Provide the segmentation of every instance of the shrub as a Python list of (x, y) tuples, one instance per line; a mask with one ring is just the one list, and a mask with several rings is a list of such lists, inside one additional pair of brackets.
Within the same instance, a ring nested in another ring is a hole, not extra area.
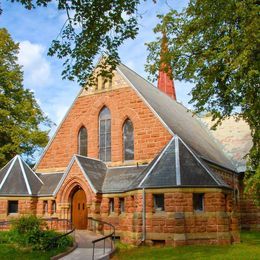
[(47, 250), (52, 248), (63, 247), (69, 247), (72, 243), (72, 237), (64, 236), (58, 239), (56, 238), (61, 235), (53, 230), (48, 230), (47, 225), (43, 220), (34, 216), (23, 216), (13, 222), (12, 230), (10, 232), (10, 241), (14, 242), (23, 246), (30, 246), (34, 250)]
[(36, 217), (36, 216), (31, 215), (29, 216), (23, 216), (15, 220), (12, 225), (13, 226), (13, 230), (17, 231), (20, 234), (27, 234), (35, 231), (39, 231), (43, 229), (44, 223), (42, 219)]

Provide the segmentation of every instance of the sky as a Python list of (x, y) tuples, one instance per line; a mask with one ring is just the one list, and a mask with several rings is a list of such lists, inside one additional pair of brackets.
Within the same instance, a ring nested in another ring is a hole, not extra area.
[[(53, 1), (49, 4), (47, 8), (40, 7), (35, 10), (27, 10), (19, 4), (3, 0), (1, 6), (4, 12), (0, 16), (0, 27), (6, 27), (14, 41), (20, 43), (20, 50), (18, 60), (19, 64), (22, 65), (24, 73), (24, 87), (31, 89), (33, 91), (37, 101), (44, 113), (55, 123), (50, 133), (53, 134), (56, 128), (61, 121), (67, 111), (78, 93), (80, 89), (79, 85), (75, 82), (61, 79), (62, 65), (62, 61), (55, 57), (51, 57), (47, 56), (47, 52), (52, 40), (56, 38), (66, 18), (65, 13), (57, 10), (57, 4)], [(119, 50), (121, 61), (146, 79), (147, 75), (144, 70), (147, 54), (145, 43), (155, 40), (155, 35), (152, 30), (158, 22), (157, 14), (164, 14), (171, 7), (175, 9), (180, 10), (187, 4), (188, 0), (157, 0), (157, 4), (150, 0), (146, 0), (139, 8), (139, 12), (143, 18), (139, 20), (140, 28), (138, 36), (135, 40), (128, 40)], [(191, 91), (192, 85), (184, 82), (175, 81), (175, 85), (178, 101), (189, 107), (188, 102), (191, 97), (187, 95)]]

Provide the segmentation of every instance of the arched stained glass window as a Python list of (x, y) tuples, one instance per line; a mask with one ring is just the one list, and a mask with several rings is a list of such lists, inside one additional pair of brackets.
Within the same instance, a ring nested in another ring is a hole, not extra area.
[(106, 107), (104, 107), (101, 111), (99, 117), (99, 156), (100, 160), (105, 161), (111, 161), (111, 119), (110, 110)]
[(124, 160), (133, 160), (134, 158), (134, 132), (133, 125), (130, 119), (127, 119), (124, 124), (123, 129), (123, 134), (124, 152)]
[(87, 156), (87, 151), (88, 153), (87, 148), (88, 142), (87, 138), (88, 140), (87, 129), (85, 127), (81, 127), (79, 131), (78, 138), (78, 153), (83, 156)]

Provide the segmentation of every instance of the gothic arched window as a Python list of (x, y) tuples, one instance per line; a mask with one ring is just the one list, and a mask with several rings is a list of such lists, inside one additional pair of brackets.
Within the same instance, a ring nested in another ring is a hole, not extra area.
[(78, 154), (85, 156), (87, 156), (87, 152), (88, 140), (87, 129), (85, 127), (81, 127), (79, 131), (78, 138)]
[(111, 161), (111, 119), (110, 110), (106, 107), (104, 107), (101, 111), (99, 115), (99, 156), (100, 160), (105, 161)]
[(124, 124), (123, 127), (123, 135), (124, 153), (124, 160), (133, 160), (134, 158), (134, 132), (133, 125), (130, 119), (127, 119)]

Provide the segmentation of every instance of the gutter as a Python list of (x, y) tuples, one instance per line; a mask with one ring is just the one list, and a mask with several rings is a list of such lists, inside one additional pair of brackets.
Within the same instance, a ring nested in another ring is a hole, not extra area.
[(140, 241), (144, 242), (146, 239), (146, 201), (145, 192), (145, 188), (143, 188), (142, 191), (143, 191), (142, 196), (143, 203), (142, 218), (142, 240)]

